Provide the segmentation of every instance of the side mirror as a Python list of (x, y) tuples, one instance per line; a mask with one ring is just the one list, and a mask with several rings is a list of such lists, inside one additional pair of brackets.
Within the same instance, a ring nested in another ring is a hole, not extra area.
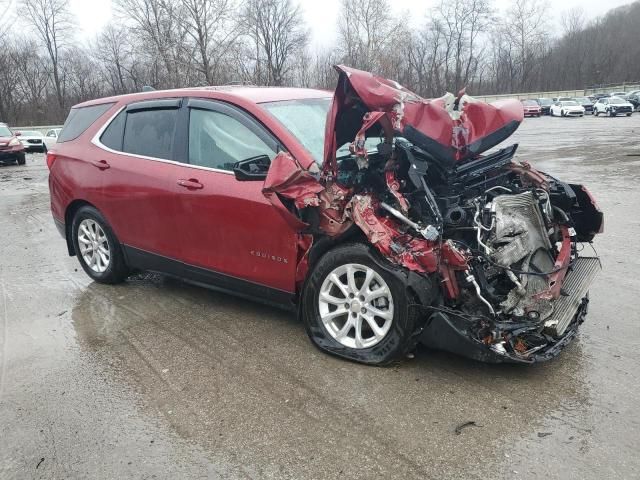
[(253, 181), (266, 179), (267, 174), (270, 164), (270, 158), (266, 155), (261, 155), (247, 159), (239, 161), (234, 164), (233, 170), (236, 180), (241, 181)]

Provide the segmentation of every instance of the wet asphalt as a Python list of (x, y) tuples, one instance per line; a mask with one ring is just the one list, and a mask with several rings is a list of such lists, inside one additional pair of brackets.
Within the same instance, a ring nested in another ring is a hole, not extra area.
[[(605, 268), (591, 289), (590, 315), (577, 340), (554, 361), (534, 367), (485, 365), (444, 353), (419, 349), (414, 357), (390, 368), (367, 367), (330, 357), (314, 349), (294, 315), (153, 275), (138, 276), (117, 287), (93, 284), (67, 252), (50, 216), (46, 166), (42, 155), (30, 154), (26, 166), (0, 166), (0, 479), (241, 478), (308, 479), (312, 478), (497, 479), (634, 479), (640, 477), (640, 360), (640, 316), (637, 305), (640, 295), (640, 113), (628, 118), (527, 118), (512, 140), (521, 143), (517, 157), (564, 179), (588, 184), (606, 215), (606, 232), (595, 241)], [(475, 421), (457, 434), (456, 426)]]

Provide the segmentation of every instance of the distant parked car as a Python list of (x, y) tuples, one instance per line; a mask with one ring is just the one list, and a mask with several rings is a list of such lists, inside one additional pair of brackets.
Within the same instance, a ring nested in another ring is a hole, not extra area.
[(542, 115), (542, 110), (539, 104), (534, 100), (523, 100), (522, 102), (524, 110), (524, 116), (539, 117)]
[(6, 124), (0, 122), (0, 163), (15, 162), (19, 165), (25, 165), (25, 157), (24, 148), (21, 142), (9, 128)]
[(551, 107), (550, 112), (551, 116), (560, 116), (565, 117), (572, 116), (577, 117), (575, 116), (583, 117), (586, 109), (573, 100), (568, 100), (566, 101), (558, 101), (554, 103)]
[(602, 98), (606, 98), (610, 96), (610, 94), (606, 93), (597, 93), (592, 96), (596, 99), (596, 101)]
[(44, 142), (44, 136), (40, 132), (33, 130), (23, 130), (19, 132), (16, 132), (16, 136), (18, 136), (20, 141), (24, 147), (26, 152), (41, 152), (45, 153), (47, 149)]
[(589, 114), (593, 114), (593, 102), (587, 97), (577, 97), (573, 99), (573, 100), (579, 104), (585, 109), (585, 113)]
[(617, 92), (611, 92), (609, 95), (609, 97), (617, 97), (621, 98), (626, 99), (626, 98), (628, 94), (627, 92), (623, 92), (619, 91)]
[(640, 90), (634, 90), (627, 95), (627, 101), (631, 103), (636, 111), (640, 111)]
[(570, 101), (574, 100), (570, 97), (554, 97), (552, 98), (553, 102)]
[(611, 97), (607, 98), (603, 98), (599, 99), (594, 106), (594, 113), (596, 117), (601, 113), (611, 116), (616, 116), (622, 114), (629, 116), (631, 116), (634, 108), (632, 104), (624, 99), (619, 97)]
[(57, 143), (57, 139), (62, 129), (60, 128), (53, 128), (55, 129), (50, 129), (46, 132), (44, 140), (45, 148), (47, 150)]
[(550, 98), (537, 98), (536, 101), (540, 106), (543, 115), (549, 115), (550, 113), (550, 108), (553, 103), (552, 99)]

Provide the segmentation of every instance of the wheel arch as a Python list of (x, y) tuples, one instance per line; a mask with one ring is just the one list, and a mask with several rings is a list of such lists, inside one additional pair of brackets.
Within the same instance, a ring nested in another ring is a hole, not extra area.
[(99, 211), (96, 206), (85, 200), (81, 199), (75, 199), (68, 205), (65, 211), (65, 237), (67, 245), (68, 252), (70, 256), (75, 256), (76, 254), (73, 242), (72, 235), (72, 227), (73, 219), (77, 211), (84, 206), (88, 206), (93, 208)]

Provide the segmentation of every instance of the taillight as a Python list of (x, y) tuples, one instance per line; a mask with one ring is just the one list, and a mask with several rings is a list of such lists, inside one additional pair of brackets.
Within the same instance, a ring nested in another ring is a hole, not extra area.
[(47, 166), (50, 170), (51, 169), (57, 157), (55, 153), (51, 152), (48, 152), (46, 158)]

